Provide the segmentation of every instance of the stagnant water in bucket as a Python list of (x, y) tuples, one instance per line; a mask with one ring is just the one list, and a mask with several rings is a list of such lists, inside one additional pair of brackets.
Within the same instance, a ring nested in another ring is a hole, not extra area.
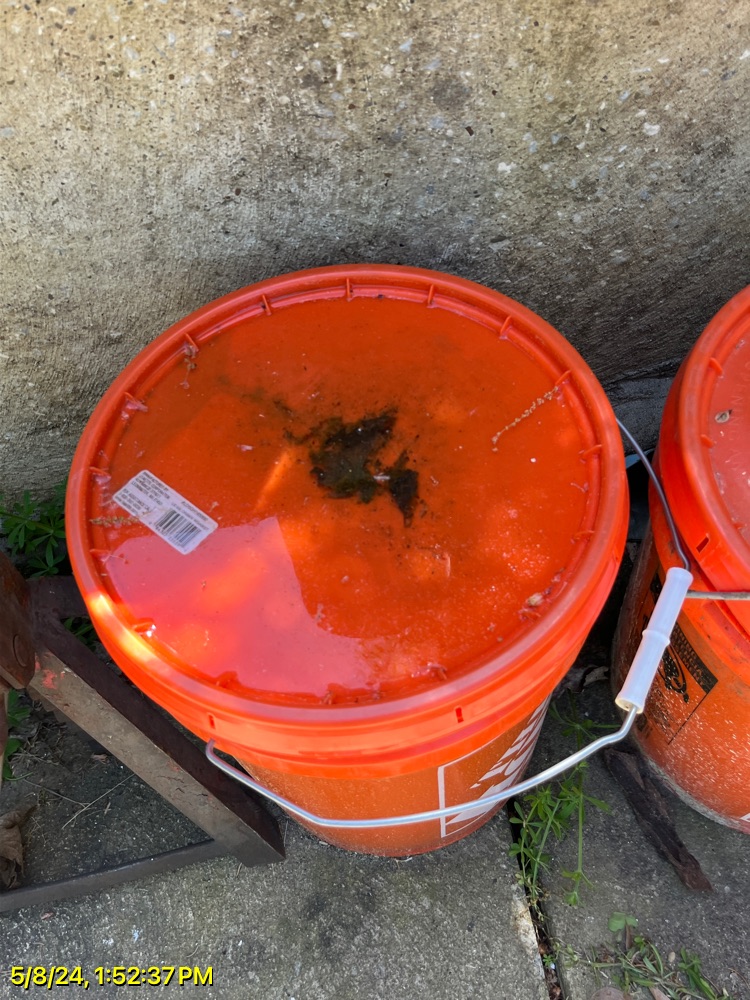
[(557, 596), (579, 558), (594, 517), (587, 464), (578, 457), (591, 443), (563, 381), (516, 342), (473, 324), (452, 312), (414, 307), (414, 324), (403, 301), (307, 301), (302, 325), (293, 307), (232, 326), (149, 379), (129, 413), (127, 433), (116, 427), (112, 434), (112, 467), (132, 473), (145, 468), (202, 509), (218, 525), (191, 555), (189, 573), (183, 555), (133, 518), (113, 518), (112, 494), (126, 482), (122, 474), (98, 490), (90, 519), (100, 547), (110, 550), (107, 585), (136, 618), (145, 619), (153, 645), (177, 651), (190, 676), (260, 701), (301, 704), (364, 703), (420, 691), (485, 660), (536, 620)]

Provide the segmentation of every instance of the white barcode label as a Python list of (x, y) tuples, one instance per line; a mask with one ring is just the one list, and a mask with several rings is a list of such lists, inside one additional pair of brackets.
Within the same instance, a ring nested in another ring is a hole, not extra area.
[(191, 552), (210, 534), (219, 526), (216, 522), (150, 472), (144, 470), (131, 479), (127, 484), (114, 494), (113, 500), (148, 527), (172, 547), (184, 554)]

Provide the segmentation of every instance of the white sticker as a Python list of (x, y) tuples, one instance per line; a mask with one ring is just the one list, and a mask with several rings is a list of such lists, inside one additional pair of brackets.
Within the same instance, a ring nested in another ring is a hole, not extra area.
[(144, 469), (113, 495), (113, 499), (129, 513), (136, 517), (176, 550), (184, 554), (191, 552), (210, 534), (219, 526), (216, 522), (150, 472)]

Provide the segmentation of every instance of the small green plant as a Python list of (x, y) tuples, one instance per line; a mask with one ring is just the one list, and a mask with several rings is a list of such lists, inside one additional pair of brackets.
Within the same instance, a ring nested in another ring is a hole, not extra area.
[(23, 741), (18, 735), (14, 735), (28, 718), (31, 711), (30, 707), (23, 702), (18, 691), (12, 689), (8, 692), (6, 708), (9, 736), (5, 748), (2, 766), (2, 781), (13, 779), (13, 770), (10, 761), (11, 757), (21, 748)]
[(638, 920), (623, 913), (614, 913), (610, 919), (609, 926), (616, 939), (615, 948), (603, 947), (589, 963), (599, 976), (613, 982), (626, 994), (642, 989), (654, 996), (660, 994), (670, 1000), (732, 1000), (730, 994), (711, 983), (702, 972), (700, 957), (684, 949), (680, 950), (679, 959), (673, 951), (665, 960), (655, 945), (642, 935), (633, 933)]
[[(516, 839), (510, 850), (519, 863), (519, 880), (526, 892), (530, 907), (537, 918), (541, 917), (540, 909), (543, 893), (540, 879), (542, 874), (549, 871), (550, 859), (549, 848), (554, 841), (562, 841), (575, 826), (578, 840), (577, 863), (575, 870), (564, 870), (561, 875), (570, 881), (571, 886), (564, 898), (567, 903), (574, 906), (579, 904), (582, 885), (592, 885), (583, 870), (583, 829), (586, 805), (592, 806), (603, 811), (610, 811), (607, 803), (585, 793), (584, 787), (587, 765), (585, 761), (579, 764), (566, 776), (553, 784), (541, 786), (513, 803), (514, 814), (509, 820), (518, 827)], [(595, 737), (596, 730), (617, 728), (596, 723), (579, 717), (574, 697), (569, 692), (569, 712), (564, 718), (554, 704), (550, 709), (550, 715), (563, 726), (563, 735), (575, 737), (578, 749)]]
[(89, 618), (74, 617), (63, 619), (63, 624), (68, 631), (90, 649), (95, 649), (98, 638), (93, 625)]
[(723, 988), (720, 994), (704, 976), (701, 968), (701, 960), (697, 955), (689, 953), (685, 949), (681, 949), (677, 966), (679, 971), (685, 979), (690, 990), (697, 991), (697, 996), (704, 996), (709, 1000), (717, 1000), (730, 996)]
[(626, 936), (628, 933), (628, 928), (632, 929), (637, 927), (638, 922), (637, 918), (631, 916), (620, 912), (614, 912), (609, 920), (609, 927), (610, 931), (616, 934), (619, 932), (625, 932)]
[[(34, 578), (59, 574), (61, 569), (69, 570), (65, 533), (64, 510), (66, 483), (62, 482), (55, 487), (51, 498), (46, 500), (33, 499), (29, 491), (25, 491), (21, 499), (7, 505), (4, 496), (0, 493), (0, 534), (11, 558), (25, 576)], [(1, 775), (5, 781), (12, 778), (11, 757), (24, 745), (23, 724), (28, 718), (31, 711), (17, 691), (11, 690), (8, 695), (7, 711), (9, 736), (6, 744)], [(63, 622), (72, 634), (93, 649), (97, 634), (88, 618), (69, 618)]]
[(29, 491), (25, 491), (21, 499), (6, 505), (5, 497), (0, 493), (0, 527), (11, 557), (25, 575), (31, 577), (56, 575), (67, 559), (65, 540), (64, 505), (66, 483), (57, 484), (50, 499), (42, 501), (33, 499)]

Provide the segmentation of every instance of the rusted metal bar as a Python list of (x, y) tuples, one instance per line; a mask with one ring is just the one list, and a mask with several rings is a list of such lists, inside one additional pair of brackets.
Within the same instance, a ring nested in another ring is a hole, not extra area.
[(69, 878), (24, 887), (0, 894), (0, 913), (37, 905), (46, 905), (58, 901), (107, 890), (133, 880), (174, 870), (184, 866), (215, 858), (225, 853), (224, 848), (213, 839), (109, 868)]
[(5, 694), (9, 688), (25, 688), (94, 738), (211, 837), (210, 841), (87, 875), (1, 894), (0, 911), (99, 890), (130, 879), (229, 852), (248, 866), (284, 859), (284, 845), (276, 822), (258, 799), (209, 765), (202, 751), (115, 668), (102, 661), (62, 625), (60, 619), (87, 615), (85, 604), (72, 578), (50, 578), (25, 582), (4, 554), (0, 552), (0, 740), (5, 722)]
[(15, 688), (20, 689), (26, 687), (33, 675), (35, 667), (34, 646), (30, 617), (30, 597), (27, 584), (4, 553), (0, 552), (0, 682), (7, 688)]
[(124, 677), (104, 662), (63, 627), (54, 614), (66, 599), (64, 582), (60, 588), (63, 597), (56, 602), (57, 580), (45, 583), (45, 595), (35, 610), (34, 627), (39, 668), (27, 688), (79, 726), (244, 864), (255, 865), (283, 859), (283, 844), (276, 822), (258, 800), (210, 765), (199, 747), (179, 731), (165, 715)]
[(36, 620), (52, 618), (58, 621), (69, 618), (88, 617), (88, 610), (73, 576), (57, 576), (32, 579), (27, 582), (30, 602)]
[(2, 782), (4, 756), (8, 738), (7, 695), (9, 690), (25, 688), (33, 675), (35, 666), (34, 648), (29, 613), (29, 592), (23, 579), (4, 553), (0, 552), (0, 787)]

